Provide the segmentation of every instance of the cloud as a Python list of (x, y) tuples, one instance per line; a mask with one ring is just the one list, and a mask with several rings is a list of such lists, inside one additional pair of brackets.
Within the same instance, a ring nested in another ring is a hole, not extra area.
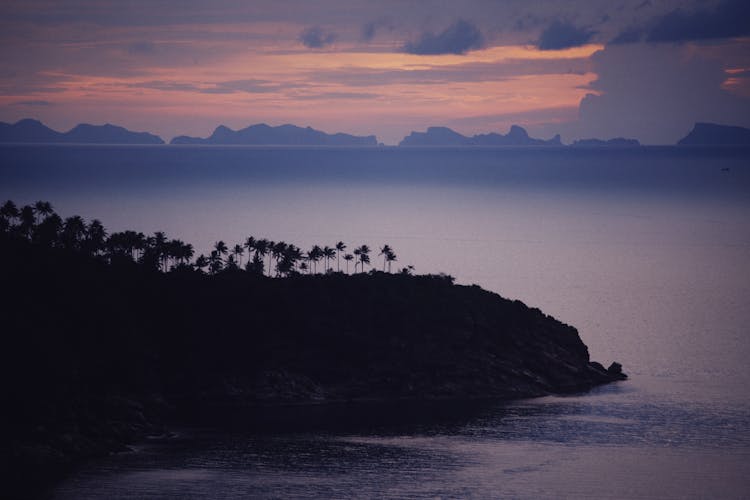
[(156, 47), (153, 42), (145, 41), (140, 41), (129, 44), (127, 48), (129, 54), (134, 55), (149, 55), (155, 53)]
[(349, 100), (355, 99), (356, 100), (362, 99), (366, 100), (375, 99), (381, 96), (377, 94), (373, 93), (345, 92), (325, 92), (321, 93), (317, 93), (302, 95), (296, 95), (294, 99), (305, 100), (312, 100), (325, 99), (336, 100), (340, 99)]
[(403, 51), (411, 54), (424, 55), (453, 54), (464, 54), (470, 50), (483, 48), (484, 44), (484, 37), (478, 28), (473, 24), (463, 19), (459, 19), (443, 31), (436, 35), (430, 32), (424, 32), (416, 41), (408, 42), (403, 46)]
[(591, 71), (591, 62), (586, 58), (560, 59), (538, 60), (512, 59), (497, 63), (469, 62), (447, 66), (435, 66), (416, 69), (339, 68), (320, 72), (316, 71), (309, 74), (310, 79), (314, 78), (319, 82), (344, 85), (357, 88), (387, 85), (429, 85), (462, 82), (472, 82), (505, 81), (532, 75), (584, 74)]
[(157, 90), (171, 92), (195, 92), (205, 94), (224, 94), (247, 93), (271, 93), (291, 89), (300, 89), (310, 87), (307, 84), (296, 82), (279, 83), (268, 80), (258, 79), (242, 79), (240, 80), (233, 80), (213, 82), (188, 82), (153, 80), (137, 82), (125, 84), (128, 88)]
[(371, 21), (372, 22), (365, 23), (362, 28), (362, 39), (366, 41), (371, 41), (374, 37), (376, 33), (377, 27), (375, 22)]
[(702, 55), (683, 45), (641, 43), (624, 45), (611, 45), (593, 55), (594, 71), (600, 76), (591, 86), (592, 91), (580, 103), (578, 130), (573, 134), (579, 137), (634, 137), (648, 144), (673, 144), (688, 132), (694, 123), (701, 121), (746, 126), (750, 126), (750, 100), (723, 90), (723, 85), (727, 77), (722, 61)]
[(568, 22), (562, 21), (555, 21), (543, 31), (538, 42), (538, 48), (541, 50), (557, 50), (586, 45), (597, 32), (583, 28), (579, 28)]
[(313, 26), (303, 31), (299, 36), (299, 41), (308, 48), (322, 48), (333, 43), (337, 39), (336, 34), (328, 32), (324, 32), (322, 28), (318, 26)]
[(637, 26), (626, 29), (612, 40), (612, 44), (632, 43), (644, 40), (650, 42), (680, 42), (738, 37), (750, 35), (750, 10), (747, 4), (747, 0), (723, 0), (713, 8), (701, 9), (693, 11), (687, 11), (681, 8), (673, 10), (662, 16), (655, 19), (646, 26)]
[(19, 106), (36, 107), (48, 107), (53, 105), (53, 103), (49, 101), (41, 100), (29, 100), (27, 101), (19, 101), (11, 104)]
[(366, 22), (362, 27), (361, 37), (363, 41), (369, 42), (373, 39), (379, 30), (385, 28), (389, 31), (393, 31), (394, 25), (392, 18), (385, 16), (373, 21)]

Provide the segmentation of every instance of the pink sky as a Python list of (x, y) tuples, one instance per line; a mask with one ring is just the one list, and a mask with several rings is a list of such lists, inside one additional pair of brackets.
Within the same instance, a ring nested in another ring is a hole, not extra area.
[[(10, 122), (32, 116), (61, 131), (81, 122), (117, 124), (159, 134), (167, 140), (181, 134), (207, 136), (220, 123), (236, 129), (255, 123), (308, 125), (326, 131), (377, 135), (382, 142), (394, 144), (411, 131), (444, 124), (464, 133), (505, 132), (513, 124), (523, 125), (532, 133), (546, 138), (560, 132), (565, 141), (592, 135), (626, 135), (650, 143), (673, 142), (700, 120), (749, 126), (750, 35), (730, 22), (716, 33), (691, 35), (691, 15), (706, 17), (696, 1), (622, 2), (623, 9), (608, 11), (604, 4), (578, 1), (560, 2), (434, 2), (349, 2), (330, 0), (315, 2), (130, 2), (82, 1), (9, 1), (0, 6), (0, 120)], [(667, 41), (649, 41), (666, 17), (683, 15), (681, 31), (667, 33)], [(636, 28), (643, 30), (640, 42), (612, 43), (618, 36)], [(722, 15), (722, 2), (716, 2), (710, 15)]]

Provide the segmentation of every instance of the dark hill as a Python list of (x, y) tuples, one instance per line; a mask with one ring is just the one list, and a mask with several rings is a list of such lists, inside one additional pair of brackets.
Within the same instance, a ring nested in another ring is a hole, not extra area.
[(4, 402), (7, 471), (38, 476), (55, 471), (74, 460), (115, 450), (144, 434), (158, 432), (166, 415), (196, 407), (229, 408), (333, 401), (495, 397), (516, 398), (583, 390), (624, 377), (615, 369), (608, 371), (592, 361), (576, 330), (518, 301), (508, 300), (480, 288), (454, 285), (449, 277), (384, 274), (318, 275), (273, 279), (233, 270), (210, 276), (189, 269), (163, 274), (129, 261), (105, 264), (91, 257), (0, 235), (0, 261), (7, 263), (0, 271), (4, 291), (2, 323)]
[(750, 146), (750, 129), (736, 126), (729, 126), (707, 123), (696, 123), (692, 131), (685, 137), (678, 141), (678, 145), (695, 145)]
[(400, 142), (398, 146), (537, 146), (548, 145), (561, 146), (559, 134), (550, 140), (542, 140), (529, 137), (527, 130), (514, 124), (506, 135), (496, 133), (480, 134), (469, 137), (460, 134), (447, 127), (429, 127), (426, 132), (412, 132)]
[(316, 145), (339, 146), (374, 146), (378, 144), (375, 136), (356, 136), (340, 133), (330, 134), (308, 127), (304, 128), (289, 124), (273, 127), (266, 124), (256, 124), (237, 131), (232, 130), (223, 125), (218, 126), (210, 137), (204, 139), (185, 136), (175, 137), (169, 144), (202, 144), (225, 145)]
[(122, 127), (109, 124), (99, 126), (87, 124), (79, 124), (68, 132), (64, 134), (66, 142), (79, 143), (114, 144), (162, 144), (165, 142), (157, 136), (146, 132), (132, 132)]
[(606, 140), (593, 138), (589, 139), (583, 139), (574, 141), (570, 146), (577, 147), (637, 147), (641, 145), (637, 139), (628, 139), (620, 137)]
[(164, 143), (159, 137), (145, 132), (132, 132), (122, 127), (108, 124), (102, 125), (79, 124), (68, 132), (63, 133), (53, 130), (36, 120), (30, 119), (24, 119), (14, 124), (0, 123), (0, 143), (68, 143), (91, 144), (160, 144)]

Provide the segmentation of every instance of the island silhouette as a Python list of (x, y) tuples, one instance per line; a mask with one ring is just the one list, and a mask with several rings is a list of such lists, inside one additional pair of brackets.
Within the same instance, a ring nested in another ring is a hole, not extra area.
[(374, 146), (378, 144), (375, 136), (356, 136), (342, 133), (330, 134), (308, 127), (304, 128), (289, 124), (273, 127), (262, 123), (249, 126), (243, 129), (235, 131), (223, 125), (218, 126), (208, 138), (199, 138), (184, 136), (178, 136), (171, 140), (169, 144), (203, 144), (226, 145), (308, 145), (331, 146)]
[(276, 405), (368, 401), (510, 399), (580, 391), (626, 378), (617, 362), (607, 369), (592, 360), (576, 329), (516, 300), (510, 300), (476, 286), (458, 286), (448, 274), (416, 275), (411, 265), (389, 272), (398, 259), (392, 246), (348, 245), (341, 241), (304, 250), (293, 244), (249, 236), (233, 246), (217, 240), (209, 254), (196, 256), (192, 245), (159, 232), (149, 235), (130, 230), (109, 233), (100, 221), (58, 216), (49, 201), (20, 206), (9, 200), (0, 207), (0, 259), (13, 265), (3, 266), (2, 284), (7, 291), (2, 322), (6, 392), (5, 460), (14, 476), (29, 484), (28, 478), (54, 477), (82, 459), (114, 451), (148, 434), (164, 434), (171, 417), (184, 418), (197, 408), (221, 414)]
[[(270, 146), (326, 146), (369, 147), (381, 145), (375, 135), (359, 136), (343, 133), (329, 134), (310, 127), (301, 127), (290, 124), (275, 126), (259, 123), (236, 131), (224, 125), (219, 125), (209, 137), (203, 138), (181, 135), (173, 138), (168, 144), (175, 145), (231, 145)], [(147, 132), (133, 132), (119, 126), (109, 124), (101, 125), (80, 124), (65, 133), (57, 132), (35, 119), (27, 118), (12, 124), (0, 122), (0, 143), (95, 144), (165, 144), (161, 138)], [(428, 127), (425, 132), (413, 131), (399, 142), (400, 147), (417, 146), (484, 146), (493, 147), (516, 146), (563, 146), (559, 133), (549, 140), (532, 138), (523, 127), (513, 124), (507, 134), (493, 132), (468, 136), (463, 135), (447, 127), (438, 126)], [(697, 122), (690, 133), (678, 141), (676, 145), (708, 145), (741, 146), (750, 144), (750, 129), (740, 127)], [(618, 137), (609, 139), (592, 138), (576, 140), (569, 146), (580, 147), (638, 147), (641, 143), (636, 139)]]
[(95, 144), (164, 144), (163, 140), (158, 136), (145, 132), (133, 132), (119, 126), (108, 124), (101, 125), (79, 124), (67, 132), (63, 133), (55, 131), (37, 120), (31, 119), (24, 119), (12, 124), (0, 122), (0, 143), (38, 143)]
[(429, 127), (426, 132), (412, 132), (400, 142), (398, 146), (562, 146), (559, 134), (552, 139), (546, 140), (531, 138), (525, 129), (514, 124), (506, 135), (496, 133), (480, 134), (468, 137), (458, 133), (447, 127)]

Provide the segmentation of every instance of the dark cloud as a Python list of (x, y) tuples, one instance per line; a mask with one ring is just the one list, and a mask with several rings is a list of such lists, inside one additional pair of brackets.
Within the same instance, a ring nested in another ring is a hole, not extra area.
[(30, 100), (26, 101), (19, 101), (11, 104), (19, 106), (36, 107), (48, 107), (54, 105), (51, 102), (43, 100)]
[(750, 34), (750, 8), (748, 8), (747, 0), (725, 0), (713, 10), (700, 10), (690, 13), (678, 9), (662, 17), (650, 31), (647, 37), (647, 41), (658, 42), (726, 38), (746, 35)]
[(637, 26), (626, 29), (612, 40), (612, 44), (632, 43), (644, 40), (650, 42), (682, 42), (686, 41), (730, 38), (750, 35), (750, 9), (746, 0), (724, 0), (713, 8), (688, 11), (681, 8), (676, 9), (654, 20), (646, 26)]
[(722, 61), (700, 55), (687, 47), (670, 44), (629, 44), (625, 45), (610, 45), (593, 56), (594, 71), (600, 76), (590, 87), (597, 93), (590, 93), (581, 101), (577, 137), (635, 137), (647, 144), (673, 144), (688, 132), (695, 122), (710, 122), (750, 126), (750, 100), (726, 91), (723, 85), (727, 78)]
[(199, 86), (189, 83), (169, 81), (163, 81), (155, 80), (153, 81), (146, 81), (131, 83), (127, 85), (127, 87), (137, 89), (147, 89), (165, 91), (192, 92), (196, 92), (201, 90)]
[(583, 28), (579, 28), (568, 22), (562, 21), (555, 21), (543, 31), (538, 42), (538, 48), (541, 50), (557, 50), (586, 45), (597, 32)]
[(614, 45), (631, 43), (635, 43), (643, 40), (645, 35), (645, 31), (641, 28), (632, 27), (625, 30), (620, 33), (613, 39), (609, 43)]
[(375, 22), (368, 22), (363, 25), (362, 30), (362, 40), (369, 41), (373, 39), (376, 33), (377, 26), (376, 26)]
[(313, 26), (303, 31), (299, 36), (299, 41), (309, 48), (322, 48), (333, 43), (336, 39), (336, 35), (334, 33), (326, 32), (319, 26)]
[(392, 18), (386, 16), (373, 21), (369, 21), (362, 26), (362, 30), (361, 37), (363, 41), (371, 41), (379, 31), (385, 28), (389, 31), (394, 31), (394, 24)]
[(463, 19), (459, 19), (443, 31), (437, 34), (426, 32), (421, 35), (418, 40), (406, 43), (403, 48), (404, 52), (421, 55), (456, 54), (464, 54), (470, 50), (483, 48), (484, 44), (484, 37), (478, 28), (473, 24)]
[(141, 41), (129, 44), (127, 48), (128, 52), (133, 55), (149, 55), (155, 53), (156, 47), (154, 43), (147, 41)]

